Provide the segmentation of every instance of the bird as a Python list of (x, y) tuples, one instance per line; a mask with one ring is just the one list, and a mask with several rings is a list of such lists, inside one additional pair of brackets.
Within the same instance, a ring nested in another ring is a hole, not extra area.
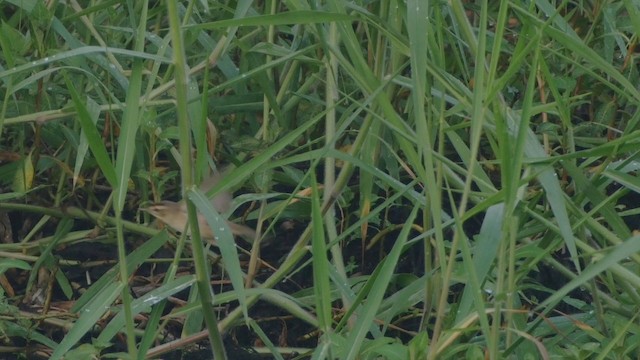
[[(188, 221), (187, 208), (184, 201), (176, 202), (164, 200), (140, 209), (150, 214), (170, 227), (175, 230), (181, 232), (185, 229)], [(217, 194), (211, 201), (213, 206), (218, 213), (225, 213), (230, 209), (233, 198), (231, 192), (224, 191)], [(242, 237), (251, 242), (255, 240), (257, 235), (256, 231), (247, 226), (235, 223), (227, 220), (227, 224), (233, 235)], [(202, 238), (210, 241), (215, 242), (216, 236), (202, 214), (198, 213), (198, 222), (200, 233)], [(222, 177), (221, 173), (216, 173), (204, 181), (201, 186), (202, 191), (206, 193), (218, 183)]]

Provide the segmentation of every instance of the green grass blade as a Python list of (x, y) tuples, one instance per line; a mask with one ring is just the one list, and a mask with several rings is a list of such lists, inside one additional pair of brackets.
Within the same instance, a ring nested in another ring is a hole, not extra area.
[(321, 210), (320, 198), (321, 198), (315, 178), (315, 172), (312, 171), (311, 175), (312, 183), (312, 240), (311, 238), (312, 250), (313, 268), (314, 288), (316, 304), (315, 308), (318, 315), (319, 328), (324, 333), (320, 341), (326, 344), (329, 340), (328, 334), (332, 331), (332, 313), (329, 268), (331, 266), (327, 257), (327, 248), (324, 231), (323, 218)]
[(354, 17), (345, 14), (319, 11), (290, 11), (269, 15), (265, 15), (222, 20), (209, 23), (204, 23), (187, 27), (192, 27), (200, 29), (214, 29), (230, 27), (251, 26), (271, 26), (297, 24), (307, 24), (322, 23), (338, 21), (350, 22), (354, 20)]
[[(191, 286), (195, 283), (195, 278), (192, 274), (171, 280), (159, 287), (134, 300), (131, 305), (132, 315), (135, 316), (143, 312), (149, 312), (152, 306), (185, 289)], [(126, 315), (124, 311), (120, 311), (116, 316), (111, 319), (96, 339), (96, 343), (103, 344), (111, 342), (112, 338), (118, 334), (125, 326), (126, 321), (125, 317)]]
[(99, 167), (102, 171), (105, 177), (114, 188), (118, 188), (118, 178), (101, 136), (91, 118), (90, 113), (72, 82), (65, 73), (65, 81), (70, 93), (77, 112), (77, 117), (86, 136), (87, 141)]
[(373, 282), (367, 300), (357, 312), (358, 322), (351, 331), (347, 337), (347, 344), (351, 344), (345, 359), (350, 360), (357, 358), (361, 350), (362, 343), (366, 336), (374, 325), (374, 320), (389, 284), (390, 279), (393, 274), (399, 258), (407, 241), (411, 227), (410, 226), (415, 219), (419, 207), (414, 207), (410, 215), (408, 216), (404, 226), (388, 256), (384, 260), (381, 266), (381, 270), (376, 278), (371, 280)]
[(577, 287), (586, 285), (587, 281), (609, 269), (617, 268), (621, 275), (636, 286), (640, 286), (640, 277), (631, 273), (627, 269), (620, 267), (620, 263), (630, 255), (628, 254), (634, 254), (640, 251), (640, 236), (633, 236), (622, 243), (612, 248), (612, 250), (603, 256), (597, 256), (593, 263), (585, 268), (579, 275), (560, 289), (555, 292), (536, 307), (536, 310), (544, 309), (548, 306), (563, 300), (568, 293)]
[(125, 285), (120, 282), (113, 282), (106, 285), (92, 301), (84, 307), (82, 313), (71, 329), (54, 350), (49, 359), (55, 360), (62, 359), (67, 352), (92, 330), (97, 322), (105, 313), (109, 311), (111, 306), (115, 300), (121, 293)]
[(214, 233), (216, 238), (215, 241), (221, 252), (226, 271), (227, 271), (238, 300), (246, 319), (249, 319), (245, 290), (244, 285), (242, 268), (240, 264), (237, 250), (235, 240), (226, 222), (214, 208), (211, 202), (199, 188), (188, 192), (188, 197), (196, 207), (201, 215), (206, 219), (207, 223)]

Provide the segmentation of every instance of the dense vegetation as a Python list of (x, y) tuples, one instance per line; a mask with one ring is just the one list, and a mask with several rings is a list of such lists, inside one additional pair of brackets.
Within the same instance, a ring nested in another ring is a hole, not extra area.
[[(638, 193), (640, 96), (636, 46), (640, 29), (640, 5), (629, 1), (428, 1), (422, 0), (328, 1), (64, 1), (8, 0), (0, 3), (0, 135), (0, 326), (0, 358), (192, 358), (202, 349), (205, 357), (241, 359), (266, 355), (278, 359), (637, 358), (639, 354), (640, 254)], [(191, 232), (174, 231), (141, 210), (154, 202), (186, 198)], [(235, 194), (231, 210), (222, 215), (259, 231), (253, 242), (233, 238), (207, 198), (229, 190)], [(215, 246), (198, 234), (197, 212), (218, 232)], [(216, 168), (224, 169), (224, 178), (208, 192), (196, 186)]]

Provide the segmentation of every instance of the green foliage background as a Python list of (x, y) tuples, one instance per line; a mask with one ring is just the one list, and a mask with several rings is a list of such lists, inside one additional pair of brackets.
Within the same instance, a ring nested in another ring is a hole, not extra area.
[[(344, 1), (67, 1), (10, 0), (0, 3), (0, 97), (0, 181), (2, 301), (0, 327), (1, 351), (26, 358), (28, 344), (38, 344), (35, 356), (57, 358), (161, 356), (170, 350), (189, 351), (189, 341), (208, 339), (215, 358), (234, 358), (229, 347), (238, 346), (278, 358), (400, 359), (447, 358), (638, 358), (639, 248), (638, 235), (638, 105), (640, 98), (636, 47), (640, 24), (640, 5), (631, 1)], [(236, 191), (235, 214), (264, 234), (240, 256), (231, 235), (221, 230), (218, 249), (223, 261), (211, 263), (215, 255), (195, 231), (190, 241), (157, 229), (139, 207), (161, 199), (187, 199), (193, 229), (197, 210), (212, 224), (223, 224), (206, 198), (226, 189)], [(232, 165), (224, 180), (207, 195), (195, 186), (222, 162)], [(167, 265), (151, 289), (131, 295), (136, 283), (157, 262)], [(273, 316), (300, 333), (274, 335)], [(73, 279), (74, 274), (97, 267), (102, 267), (90, 281)], [(107, 250), (96, 259), (82, 252), (98, 245)], [(254, 341), (238, 341), (227, 334), (245, 330)], [(71, 301), (70, 314), (50, 308), (64, 300)], [(180, 326), (175, 341), (166, 338), (176, 320)], [(212, 277), (227, 281), (210, 291)], [(184, 306), (174, 306), (172, 296), (185, 298)], [(261, 256), (273, 266), (259, 268)]]

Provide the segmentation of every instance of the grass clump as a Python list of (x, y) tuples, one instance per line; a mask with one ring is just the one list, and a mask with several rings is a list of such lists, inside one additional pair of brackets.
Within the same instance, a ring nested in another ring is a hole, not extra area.
[[(186, 2), (6, 2), (1, 5), (0, 108), (0, 196), (2, 352), (13, 358), (82, 358), (195, 356), (197, 342), (216, 358), (250, 358), (264, 353), (276, 358), (400, 359), (471, 358), (596, 358), (637, 356), (638, 251), (637, 104), (640, 97), (635, 59), (636, 7), (628, 2), (576, 3), (374, 1), (368, 2), (331, 0), (321, 4), (290, 1)], [(155, 201), (183, 199), (191, 236), (164, 230), (140, 209)], [(221, 218), (229, 217), (258, 231), (253, 243), (232, 237)], [(219, 215), (208, 199), (225, 191), (236, 194), (228, 212)], [(218, 232), (215, 247), (199, 237), (198, 212)], [(222, 167), (225, 175), (209, 192), (196, 186)]]

